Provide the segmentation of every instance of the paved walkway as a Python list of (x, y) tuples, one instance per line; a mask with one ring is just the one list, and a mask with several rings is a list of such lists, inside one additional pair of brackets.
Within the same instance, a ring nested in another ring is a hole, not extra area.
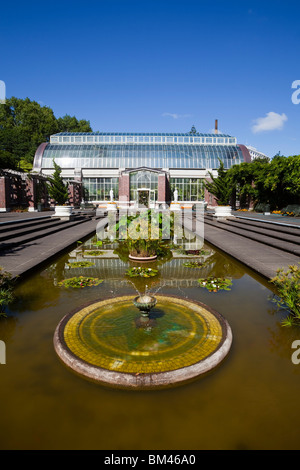
[(233, 213), (236, 217), (241, 218), (247, 218), (259, 220), (267, 222), (277, 223), (287, 225), (299, 226), (300, 229), (300, 217), (296, 217), (284, 216), (277, 214), (264, 215), (263, 213), (256, 213), (251, 211), (247, 212), (237, 211), (233, 211)]
[[(297, 265), (300, 261), (300, 257), (290, 253), (285, 252), (278, 248), (272, 247), (237, 234), (222, 229), (222, 225), (216, 226), (206, 223), (204, 226), (204, 240), (211, 244), (225, 253), (231, 256), (258, 274), (269, 280), (275, 276), (277, 268), (282, 268), (287, 269), (290, 264)], [(260, 214), (259, 220), (264, 221), (270, 221), (279, 222), (271, 216), (266, 216)], [(192, 220), (185, 220), (185, 226), (192, 231)], [(256, 218), (256, 214), (251, 213), (251, 217)], [(235, 212), (239, 215), (245, 213)], [(299, 219), (296, 223), (300, 223)]]

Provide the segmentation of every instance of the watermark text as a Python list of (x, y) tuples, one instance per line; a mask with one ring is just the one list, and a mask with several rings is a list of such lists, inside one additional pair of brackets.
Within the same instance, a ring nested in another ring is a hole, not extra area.
[(6, 345), (4, 341), (0, 340), (0, 364), (6, 364)]
[(292, 363), (296, 365), (298, 365), (300, 362), (300, 340), (294, 340), (292, 344), (292, 349), (296, 349), (293, 353), (291, 357)]
[(292, 95), (291, 99), (293, 104), (298, 105), (300, 102), (300, 80), (294, 80), (291, 87), (292, 89), (296, 89), (292, 94)]
[(0, 104), (5, 104), (6, 100), (6, 86), (4, 81), (0, 80)]

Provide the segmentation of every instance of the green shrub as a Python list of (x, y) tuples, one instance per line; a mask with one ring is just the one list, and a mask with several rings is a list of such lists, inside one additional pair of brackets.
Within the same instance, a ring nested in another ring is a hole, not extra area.
[(11, 273), (4, 271), (2, 267), (0, 267), (0, 316), (5, 316), (5, 309), (14, 299), (13, 289), (14, 285), (14, 280)]
[(49, 177), (49, 183), (51, 184), (47, 184), (48, 190), (48, 192), (52, 199), (59, 205), (64, 205), (68, 199), (69, 196), (68, 191), (68, 186), (66, 186), (61, 175), (61, 170), (60, 166), (56, 164), (55, 160), (53, 158), (53, 163), (55, 171), (54, 172), (52, 177)]
[(273, 300), (279, 308), (282, 308), (290, 313), (284, 321), (283, 319), (282, 326), (291, 326), (296, 325), (300, 326), (300, 266), (293, 265), (289, 265), (287, 271), (284, 271), (282, 267), (276, 271), (276, 276), (269, 281), (276, 287), (278, 295)]

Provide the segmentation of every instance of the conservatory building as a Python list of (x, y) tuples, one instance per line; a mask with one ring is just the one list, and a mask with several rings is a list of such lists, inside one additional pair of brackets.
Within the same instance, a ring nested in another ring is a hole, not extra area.
[(226, 134), (176, 133), (108, 133), (103, 132), (79, 133), (70, 133), (66, 132), (52, 135), (49, 143), (42, 143), (36, 151), (33, 171), (47, 176), (53, 173), (53, 160), (61, 167), (63, 178), (67, 181), (74, 180), (82, 182), (84, 201), (96, 204), (106, 203), (112, 199), (117, 203), (135, 207), (141, 204), (148, 207), (159, 207), (170, 203), (173, 199), (175, 189), (178, 196), (178, 201), (184, 205), (193, 205), (205, 201), (209, 204), (213, 204), (213, 198), (204, 189), (203, 181), (209, 178), (209, 171), (216, 175), (219, 164), (219, 159), (223, 161), (226, 170), (233, 165), (252, 159), (246, 146), (238, 144), (236, 138)]

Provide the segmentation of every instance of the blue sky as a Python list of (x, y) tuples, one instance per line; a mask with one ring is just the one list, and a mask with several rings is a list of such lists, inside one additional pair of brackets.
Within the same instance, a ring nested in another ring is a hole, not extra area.
[(74, 115), (79, 119), (89, 119), (94, 131), (155, 132), (188, 132), (193, 124), (199, 132), (210, 132), (214, 127), (215, 118), (219, 120), (219, 130), (237, 137), (239, 143), (250, 144), (271, 157), (280, 151), (284, 155), (300, 154), (300, 104), (292, 103), (292, 83), (300, 78), (300, 30), (299, 26), (300, 2), (287, 0), (258, 1), (140, 0), (54, 1), (48, 2), (37, 1), (2, 3), (0, 18), (1, 57), (0, 64), (0, 80), (5, 81), (7, 97), (29, 98), (52, 108), (57, 118), (66, 114)]

